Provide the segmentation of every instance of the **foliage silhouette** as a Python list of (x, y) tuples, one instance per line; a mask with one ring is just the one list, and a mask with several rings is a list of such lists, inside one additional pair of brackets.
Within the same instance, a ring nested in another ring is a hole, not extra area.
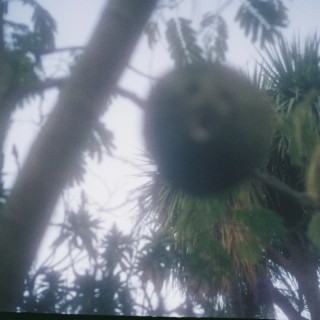
[[(34, 264), (25, 280), (24, 293), (16, 307), (17, 311), (36, 312), (135, 315), (163, 315), (239, 317), (273, 317), (273, 302), (291, 319), (307, 317), (316, 320), (319, 313), (319, 214), (302, 204), (297, 194), (305, 197), (317, 206), (319, 191), (319, 91), (319, 39), (317, 35), (300, 42), (298, 38), (291, 43), (282, 40), (280, 30), (287, 25), (287, 12), (282, 1), (243, 1), (238, 9), (237, 20), (253, 42), (258, 41), (263, 48), (261, 64), (257, 66), (253, 82), (269, 94), (278, 113), (277, 131), (262, 175), (257, 175), (233, 191), (220, 197), (204, 199), (192, 198), (168, 185), (157, 172), (150, 173), (150, 181), (145, 187), (143, 195), (139, 200), (140, 222), (132, 234), (124, 235), (115, 227), (104, 234), (98, 232), (100, 223), (88, 208), (85, 195), (77, 210), (65, 210), (65, 223), (55, 226), (58, 235), (52, 245), (49, 258), (40, 265)], [(34, 13), (30, 26), (5, 19), (11, 3), (1, 0), (0, 20), (0, 98), (2, 107), (0, 121), (0, 146), (2, 151), (9, 127), (11, 117), (17, 106), (25, 106), (28, 100), (41, 96), (46, 88), (63, 86), (62, 81), (45, 82), (41, 63), (43, 55), (55, 50), (56, 23), (47, 11), (34, 0), (21, 0), (22, 4), (30, 6)], [(176, 66), (201, 60), (224, 62), (227, 49), (226, 37), (228, 30), (222, 11), (204, 13), (199, 29), (195, 29), (192, 22), (182, 17), (171, 18), (164, 24), (171, 56)], [(99, 160), (106, 151), (112, 151), (112, 133), (101, 123), (97, 123), (86, 145), (87, 154)], [(181, 304), (171, 310), (166, 306), (164, 291), (174, 283), (184, 295)], [(71, 176), (69, 184), (81, 183), (85, 171), (86, 156), (82, 157)], [(146, 28), (146, 34), (153, 46), (161, 39), (160, 22), (154, 18), (152, 28)], [(181, 5), (179, 1), (164, 1), (158, 4), (157, 10)], [(11, 192), (0, 188), (1, 210)], [(279, 187), (279, 180), (287, 186), (286, 193)], [(151, 225), (152, 231), (146, 231), (141, 224)], [(4, 174), (1, 160), (1, 179)], [(63, 257), (57, 259), (60, 249)], [(26, 90), (32, 87), (38, 90)]]

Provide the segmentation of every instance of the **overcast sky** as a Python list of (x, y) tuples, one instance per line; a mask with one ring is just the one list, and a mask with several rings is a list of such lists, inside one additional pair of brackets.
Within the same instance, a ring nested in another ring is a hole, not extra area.
[[(57, 48), (77, 46), (85, 46), (89, 39), (99, 18), (106, 1), (102, 0), (39, 0), (38, 2), (48, 10), (57, 22), (58, 30), (56, 41)], [(129, 190), (137, 184), (135, 168), (106, 156), (102, 164), (98, 165), (93, 162), (88, 171), (86, 183), (83, 187), (91, 198), (105, 206), (116, 206), (125, 200), (123, 190)], [(115, 133), (116, 155), (125, 159), (137, 161), (143, 152), (142, 125), (142, 114), (138, 107), (126, 99), (120, 98), (114, 100), (113, 104), (103, 118), (109, 129)], [(18, 111), (15, 116), (16, 122), (9, 136), (6, 146), (7, 154), (5, 166), (5, 170), (9, 173), (7, 177), (7, 185), (11, 185), (15, 176), (16, 164), (11, 154), (12, 145), (16, 143), (22, 161), (26, 154), (29, 146), (37, 131), (37, 124), (39, 120), (39, 109), (40, 101), (32, 101), (28, 107)], [(234, 18), (240, 2), (237, 0), (230, 3), (222, 13), (228, 24), (229, 31), (227, 63), (233, 66), (245, 68), (253, 65), (259, 49), (254, 47), (249, 39), (245, 38)], [(302, 39), (306, 34), (314, 33), (318, 28), (320, 9), (320, 0), (296, 0), (294, 1), (284, 1), (289, 9), (290, 26), (285, 31), (286, 38), (291, 39), (293, 35), (299, 33)], [(148, 47), (144, 38), (139, 44), (132, 58), (131, 65), (145, 73), (156, 77), (173, 66), (169, 56), (166, 42), (162, 39), (152, 52)], [(203, 13), (210, 10), (214, 11), (225, 1), (215, 0), (185, 0), (180, 9), (163, 12), (164, 18), (172, 16), (183, 16), (192, 20), (196, 24)], [(142, 77), (129, 70), (125, 72), (120, 84), (144, 98), (146, 97), (151, 84), (149, 80)], [(65, 56), (53, 55), (45, 58), (45, 64), (48, 76), (55, 75), (64, 75), (66, 71), (63, 67)], [(30, 17), (30, 10), (26, 7), (17, 4), (9, 8), (11, 17), (20, 22), (27, 22)], [(42, 109), (45, 114), (54, 106), (56, 94), (53, 90), (47, 94), (46, 99), (42, 103)], [(126, 220), (127, 218), (127, 210), (122, 210)], [(112, 203), (107, 203), (112, 192)], [(75, 202), (78, 197), (75, 191), (74, 196)]]
[[(77, 46), (85, 46), (93, 32), (106, 1), (102, 0), (39, 0), (38, 2), (48, 10), (57, 22), (58, 30), (56, 41), (57, 48)], [(142, 181), (136, 180), (137, 169), (109, 157), (106, 157), (102, 164), (98, 165), (93, 161), (89, 168), (84, 188), (93, 201), (97, 201), (103, 206), (116, 206), (125, 200), (123, 190), (129, 190)], [(103, 119), (107, 124), (108, 128), (115, 133), (116, 155), (132, 161), (137, 161), (143, 152), (142, 125), (142, 114), (138, 107), (126, 99), (120, 98), (115, 100)], [(229, 31), (227, 63), (233, 66), (245, 68), (253, 65), (259, 49), (254, 47), (249, 39), (245, 38), (234, 18), (240, 1), (232, 1), (222, 13), (228, 24)], [(29, 146), (37, 131), (37, 127), (40, 101), (33, 101), (28, 107), (18, 111), (15, 116), (16, 122), (9, 136), (6, 147), (7, 153), (11, 154), (12, 145), (16, 144), (22, 161), (26, 154)], [(318, 27), (320, 8), (320, 0), (296, 0), (294, 1), (285, 1), (289, 9), (290, 25), (284, 33), (289, 40), (298, 32), (302, 39), (306, 34), (315, 32)], [(130, 64), (141, 71), (154, 76), (158, 76), (173, 66), (169, 56), (166, 42), (162, 40), (151, 52), (148, 47), (144, 38), (139, 44)], [(185, 0), (180, 9), (163, 12), (164, 18), (172, 16), (183, 16), (194, 21), (195, 25), (199, 22), (199, 18), (204, 12), (216, 10), (225, 1), (215, 0)], [(149, 80), (142, 77), (129, 70), (125, 72), (120, 84), (144, 98), (146, 97), (151, 84)], [(65, 70), (62, 66), (66, 57), (59, 55), (51, 55), (44, 60), (48, 76), (65, 75)], [(19, 22), (27, 22), (30, 17), (30, 11), (27, 6), (15, 5), (9, 8), (11, 17)], [(9, 173), (6, 184), (11, 185), (15, 176), (16, 164), (12, 156), (6, 156), (5, 170)], [(42, 110), (46, 114), (54, 105), (56, 92), (49, 92), (45, 101), (42, 102)], [(116, 215), (124, 215), (124, 221), (127, 221), (127, 210), (123, 210)], [(72, 198), (76, 203), (78, 198), (76, 190)], [(112, 192), (112, 203), (107, 203)]]

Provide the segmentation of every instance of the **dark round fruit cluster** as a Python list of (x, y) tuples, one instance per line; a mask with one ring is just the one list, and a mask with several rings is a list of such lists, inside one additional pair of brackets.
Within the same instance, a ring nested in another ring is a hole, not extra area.
[(174, 186), (195, 195), (208, 195), (224, 191), (244, 180), (251, 175), (254, 169), (260, 165), (266, 154), (270, 145), (273, 128), (273, 111), (269, 99), (244, 76), (228, 67), (216, 64), (202, 63), (204, 64), (194, 64), (169, 72), (152, 89), (146, 106), (144, 131), (147, 148), (157, 164), (160, 174)]

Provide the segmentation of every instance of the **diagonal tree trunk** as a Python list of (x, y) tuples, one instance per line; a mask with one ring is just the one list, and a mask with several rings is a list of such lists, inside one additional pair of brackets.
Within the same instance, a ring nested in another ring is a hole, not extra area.
[(92, 39), (63, 91), (55, 108), (31, 150), (12, 191), (11, 195), (0, 217), (0, 311), (15, 311), (16, 304), (23, 291), (23, 285), (24, 279), (36, 255), (38, 247), (43, 236), (60, 193), (68, 179), (68, 174), (74, 163), (79, 158), (84, 143), (94, 124), (103, 111), (105, 102), (114, 89), (123, 69), (127, 62), (137, 42), (143, 28), (156, 4), (156, 0), (111, 0), (102, 15), (99, 23)]

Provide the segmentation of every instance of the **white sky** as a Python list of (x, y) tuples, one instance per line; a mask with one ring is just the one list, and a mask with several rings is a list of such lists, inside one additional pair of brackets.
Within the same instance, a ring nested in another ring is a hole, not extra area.
[[(57, 47), (85, 46), (92, 32), (106, 1), (102, 0), (38, 0), (56, 19), (58, 30), (56, 41)], [(136, 179), (137, 170), (130, 166), (106, 156), (102, 164), (98, 165), (94, 162), (89, 166), (86, 181), (83, 187), (92, 201), (98, 203), (103, 207), (116, 206), (123, 202), (129, 194), (125, 193), (143, 181)], [(142, 135), (142, 114), (138, 107), (126, 99), (118, 98), (103, 118), (107, 125), (115, 134), (116, 155), (131, 161), (137, 162), (143, 150)], [(34, 101), (27, 107), (18, 111), (14, 117), (17, 121), (13, 126), (6, 144), (7, 155), (5, 163), (5, 172), (8, 172), (7, 185), (11, 185), (15, 176), (16, 166), (11, 153), (12, 144), (16, 144), (21, 158), (24, 158), (37, 130), (35, 123), (38, 119), (39, 101)], [(233, 2), (223, 13), (229, 28), (227, 62), (233, 66), (240, 67), (252, 66), (256, 52), (249, 39), (244, 37), (243, 32), (233, 20), (240, 2), (238, 0)], [(294, 33), (299, 33), (302, 39), (306, 34), (315, 32), (319, 28), (320, 0), (296, 0), (294, 1), (284, 1), (289, 9), (290, 26), (284, 33), (290, 40)], [(172, 66), (165, 41), (161, 41), (154, 51), (150, 51), (145, 41), (141, 41), (132, 59), (131, 65), (149, 75), (158, 76)], [(200, 15), (210, 9), (214, 11), (218, 5), (224, 2), (219, 0), (185, 0), (185, 4), (180, 11), (185, 17), (196, 21)], [(121, 81), (121, 86), (145, 98), (150, 87), (150, 81), (138, 76), (131, 71), (127, 71)], [(126, 230), (130, 230), (128, 206), (120, 210), (114, 211), (113, 215), (107, 217), (108, 221), (117, 221)], [(12, 18), (21, 22), (28, 21), (30, 11), (23, 7), (15, 5), (10, 12)], [(56, 92), (49, 92), (42, 108), (45, 113), (54, 106)], [(57, 56), (48, 57), (46, 65), (51, 68), (49, 74), (56, 70)], [(76, 203), (79, 196), (79, 190), (75, 190), (69, 194), (72, 202)], [(180, 13), (167, 11), (166, 16)], [(110, 191), (112, 195), (111, 203), (109, 199)], [(134, 216), (134, 212), (130, 212), (130, 216)]]

